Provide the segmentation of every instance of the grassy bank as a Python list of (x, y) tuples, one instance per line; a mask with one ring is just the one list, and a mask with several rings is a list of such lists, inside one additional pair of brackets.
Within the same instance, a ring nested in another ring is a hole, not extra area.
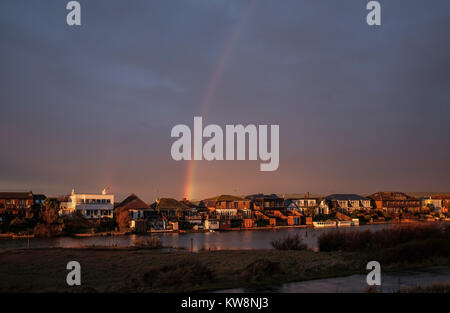
[[(273, 250), (244, 250), (208, 251), (196, 253), (182, 252), (163, 252), (159, 250), (137, 249), (90, 249), (51, 249), (13, 250), (0, 252), (0, 292), (179, 292), (209, 290), (251, 286), (255, 287), (287, 282), (349, 275), (357, 273), (366, 273), (365, 267), (370, 256), (363, 253), (341, 252), (285, 251)], [(66, 282), (66, 264), (73, 260), (80, 262), (82, 274), (82, 287), (67, 287)], [(383, 265), (383, 271), (435, 265), (450, 264), (447, 258), (431, 258), (419, 263), (394, 263)]]

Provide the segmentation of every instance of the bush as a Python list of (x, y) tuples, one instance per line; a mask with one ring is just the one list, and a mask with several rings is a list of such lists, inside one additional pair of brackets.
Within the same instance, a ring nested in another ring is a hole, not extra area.
[(36, 225), (33, 231), (33, 233), (36, 237), (47, 238), (53, 237), (60, 234), (60, 232), (57, 225), (48, 224), (44, 224), (38, 223), (40, 224)]
[(419, 262), (434, 257), (443, 257), (447, 258), (450, 257), (450, 241), (445, 239), (436, 238), (426, 240), (414, 241), (402, 244), (395, 247), (389, 248), (382, 251), (377, 258), (383, 263), (391, 263), (414, 262)]
[(401, 225), (373, 232), (369, 230), (365, 231), (331, 231), (323, 234), (318, 238), (320, 251), (373, 251), (393, 247), (405, 243), (417, 240), (423, 240), (433, 238), (450, 238), (448, 234), (450, 231), (448, 226), (444, 227), (434, 224), (415, 224), (413, 225)]
[(244, 279), (252, 281), (258, 281), (262, 280), (267, 277), (271, 277), (276, 274), (281, 272), (280, 264), (277, 262), (272, 262), (266, 259), (259, 259), (245, 267), (241, 272), (241, 275)]
[(214, 276), (212, 271), (200, 263), (188, 261), (189, 262), (182, 262), (158, 268), (154, 268), (144, 273), (143, 279), (146, 284), (152, 287), (159, 287), (172, 286), (176, 285), (181, 286), (189, 284), (192, 285), (199, 286), (208, 281), (212, 280)]
[(271, 244), (274, 249), (281, 250), (307, 250), (307, 245), (303, 243), (303, 241), (299, 234), (294, 234), (296, 235), (289, 235), (280, 239), (275, 240), (271, 241)]
[(64, 218), (64, 231), (69, 234), (72, 234), (84, 232), (92, 228), (92, 223), (82, 215), (82, 213), (78, 211), (77, 211), (72, 214), (72, 216), (68, 216)]

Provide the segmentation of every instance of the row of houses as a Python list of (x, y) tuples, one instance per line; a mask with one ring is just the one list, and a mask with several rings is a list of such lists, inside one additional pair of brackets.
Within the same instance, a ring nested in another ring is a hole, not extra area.
[[(368, 212), (374, 209), (381, 210), (390, 214), (409, 212), (415, 213), (431, 209), (436, 212), (447, 213), (450, 205), (450, 194), (436, 194), (418, 198), (399, 192), (379, 192), (366, 196), (354, 194), (333, 194), (323, 197), (312, 197), (308, 194), (300, 197), (289, 197), (272, 194), (255, 194), (242, 197), (230, 195), (221, 195), (196, 202), (192, 202), (186, 199), (180, 201), (170, 198), (158, 198), (153, 204), (148, 204), (133, 193), (120, 203), (115, 203), (114, 195), (109, 193), (105, 189), (100, 193), (76, 193), (74, 189), (70, 194), (59, 198), (60, 203), (59, 216), (72, 216), (76, 211), (88, 219), (113, 219), (121, 212), (126, 212), (130, 228), (143, 230), (154, 229), (172, 229), (176, 230), (180, 228), (211, 229), (249, 228), (266, 226), (311, 224), (313, 217), (338, 213), (349, 216), (355, 212)], [(32, 217), (35, 211), (39, 209), (45, 199), (44, 195), (36, 195), (31, 192), (25, 193), (10, 193), (0, 192), (0, 222), (15, 216)]]

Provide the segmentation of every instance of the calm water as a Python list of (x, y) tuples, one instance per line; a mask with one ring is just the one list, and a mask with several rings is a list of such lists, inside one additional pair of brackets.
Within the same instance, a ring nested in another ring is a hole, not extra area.
[[(299, 234), (304, 238), (304, 242), (313, 249), (317, 249), (317, 238), (321, 234), (337, 228), (324, 228), (320, 229), (310, 228), (290, 228), (292, 229), (272, 230), (233, 231), (206, 233), (172, 233), (156, 234), (154, 235), (160, 237), (164, 246), (169, 247), (180, 247), (190, 250), (192, 245), (193, 251), (198, 251), (202, 249), (210, 250), (233, 249), (271, 249), (270, 242), (275, 239), (281, 238), (289, 234)], [(133, 246), (137, 239), (149, 236), (135, 235), (128, 235), (126, 236), (84, 237), (69, 237), (51, 238), (47, 239), (43, 238), (34, 238), (30, 239), (30, 248), (36, 248), (62, 247), (67, 248), (91, 246), (117, 246), (122, 247)], [(27, 239), (0, 239), (0, 249), (21, 249), (27, 247)], [(377, 230), (390, 227), (389, 224), (341, 228), (339, 229), (358, 230)]]
[[(366, 275), (352, 275), (350, 276), (290, 283), (275, 285), (261, 289), (255, 289), (239, 288), (217, 291), (221, 293), (264, 292), (297, 293), (358, 293), (365, 292), (367, 288)], [(389, 293), (394, 293), (407, 288), (420, 286), (424, 287), (438, 283), (443, 284), (450, 284), (450, 267), (432, 267), (419, 270), (397, 271), (398, 272), (381, 273), (381, 286), (377, 287), (378, 292)]]

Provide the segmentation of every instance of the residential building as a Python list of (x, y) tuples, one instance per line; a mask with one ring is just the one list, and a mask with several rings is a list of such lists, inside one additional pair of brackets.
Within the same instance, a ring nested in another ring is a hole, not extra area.
[(250, 209), (250, 200), (235, 196), (229, 195), (220, 195), (215, 197), (207, 199), (206, 199), (202, 201), (205, 206), (209, 208), (220, 209)]
[(3, 221), (8, 221), (8, 220), (17, 216), (20, 217), (32, 217), (32, 210), (34, 203), (33, 193), (31, 192), (0, 192), (0, 215)]
[(176, 200), (172, 198), (157, 198), (155, 202), (151, 206), (155, 211), (168, 217), (178, 217), (195, 214), (196, 210), (191, 208), (182, 202)]
[(445, 212), (449, 212), (448, 211), (450, 204), (450, 194), (433, 194), (433, 195), (421, 198), (421, 207), (424, 208), (424, 207), (433, 208), (437, 211)]
[(118, 216), (120, 212), (126, 211), (129, 213), (130, 223), (129, 227), (132, 229), (136, 229), (139, 224), (141, 229), (147, 229), (146, 220), (150, 214), (154, 212), (147, 203), (142, 200), (135, 194), (132, 194), (115, 207), (116, 216)]
[(251, 208), (255, 210), (283, 210), (284, 208), (284, 199), (280, 197), (279, 197), (275, 194), (266, 195), (264, 194), (256, 194), (252, 195), (249, 195), (245, 198), (251, 201)]
[(67, 202), (61, 202), (59, 214), (62, 216), (69, 215), (73, 214), (75, 212), (79, 212), (85, 217), (90, 219), (113, 218), (114, 204), (114, 195), (107, 193), (106, 189), (102, 190), (101, 194), (89, 194), (85, 193), (79, 194), (73, 189), (71, 194), (66, 198)]
[(371, 199), (355, 194), (332, 194), (325, 198), (328, 202), (332, 210), (344, 213), (350, 213), (360, 211), (364, 211), (372, 209)]
[(218, 230), (220, 226), (219, 220), (215, 219), (206, 219), (204, 223), (204, 225), (205, 229), (210, 230)]
[(301, 213), (309, 216), (321, 214), (329, 214), (329, 207), (328, 203), (325, 199), (319, 198), (311, 198), (306, 196), (301, 198), (289, 198), (285, 200), (285, 204), (286, 210), (291, 212), (293, 211)]
[(372, 199), (375, 204), (375, 207), (378, 209), (387, 211), (391, 213), (408, 212), (416, 212), (420, 211), (421, 205), (421, 201), (418, 199), (401, 192), (378, 192), (369, 196), (368, 198)]

